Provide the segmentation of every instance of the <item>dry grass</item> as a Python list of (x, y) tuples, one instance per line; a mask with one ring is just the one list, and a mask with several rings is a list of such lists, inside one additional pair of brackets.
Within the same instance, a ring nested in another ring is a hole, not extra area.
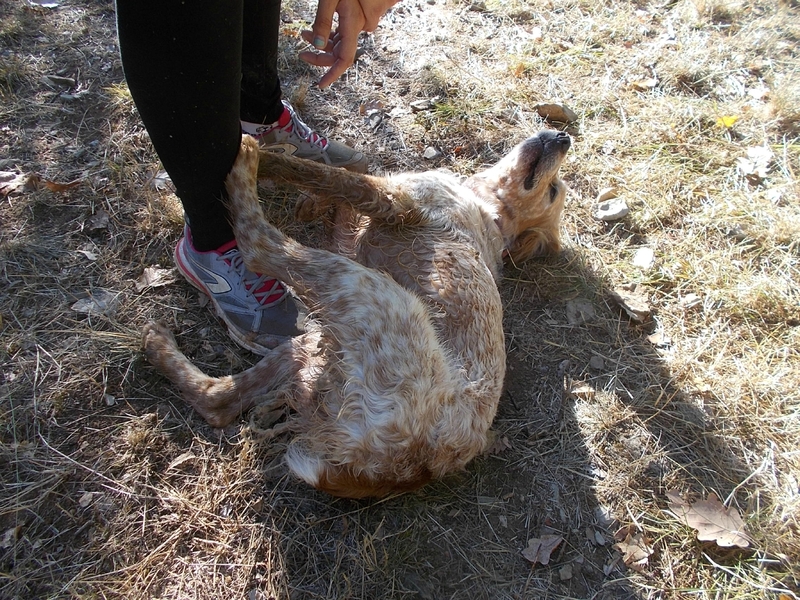
[[(542, 123), (534, 107), (539, 102), (564, 102), (581, 116), (569, 129), (576, 141), (563, 174), (572, 190), (564, 226), (567, 248), (559, 257), (507, 269), (503, 289), (509, 352), (507, 389), (495, 427), (504, 449), (475, 461), (466, 472), (411, 495), (375, 502), (338, 501), (317, 493), (289, 478), (280, 460), (284, 442), (266, 444), (247, 419), (223, 432), (207, 428), (139, 356), (137, 331), (149, 319), (165, 320), (198, 366), (215, 374), (241, 370), (255, 358), (237, 349), (188, 285), (180, 282), (138, 293), (133, 286), (146, 266), (171, 267), (171, 250), (181, 231), (181, 208), (157, 176), (160, 168), (123, 83), (109, 2), (85, 0), (46, 9), (23, 3), (0, 4), (0, 169), (81, 185), (59, 193), (42, 187), (1, 198), (0, 219), (0, 598), (176, 598), (796, 598), (800, 591), (800, 257), (800, 10), (794, 1), (682, 0), (669, 3), (612, 3), (597, 0), (402, 1), (375, 35), (364, 40), (365, 55), (340, 83), (323, 92), (310, 87), (315, 73), (296, 59), (296, 32), (312, 13), (301, 0), (283, 8), (289, 17), (282, 59), (286, 93), (315, 127), (370, 152), (374, 172), (445, 167), (465, 174), (492, 162)], [(749, 550), (730, 550), (702, 541), (665, 511), (671, 488), (694, 500), (712, 492), (743, 515), (752, 544)], [(653, 553), (639, 572), (624, 566), (612, 544), (615, 530), (632, 525), (652, 540)], [(645, 326), (629, 322), (610, 297), (611, 289), (632, 282), (647, 296), (653, 317)], [(592, 217), (598, 191), (613, 186), (632, 208), (629, 217), (609, 225)], [(292, 192), (264, 189), (271, 216), (298, 238), (313, 239), (317, 231), (290, 223)], [(548, 565), (531, 567), (519, 554), (530, 538), (553, 532), (565, 538)], [(756, 146), (772, 152), (761, 176), (748, 175), (737, 165)], [(101, 297), (104, 290), (112, 300), (108, 313), (87, 315), (70, 308), (80, 299)], [(568, 303), (587, 302), (595, 314), (585, 323), (569, 323)], [(636, 267), (632, 256), (644, 246), (656, 253), (652, 268)], [(434, 108), (415, 113), (410, 103), (434, 98)], [(421, 158), (428, 145), (443, 153), (434, 161)], [(43, 80), (48, 74), (73, 79), (72, 85)]]

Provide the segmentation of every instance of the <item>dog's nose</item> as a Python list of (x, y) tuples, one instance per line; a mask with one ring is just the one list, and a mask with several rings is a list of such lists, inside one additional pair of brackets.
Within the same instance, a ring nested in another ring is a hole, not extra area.
[(571, 145), (571, 137), (566, 132), (560, 131), (556, 133), (555, 140), (558, 143), (565, 146), (568, 149)]

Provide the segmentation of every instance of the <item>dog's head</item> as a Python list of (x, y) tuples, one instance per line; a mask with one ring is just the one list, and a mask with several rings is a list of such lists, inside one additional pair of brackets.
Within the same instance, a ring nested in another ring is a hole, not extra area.
[(466, 183), (478, 194), (496, 206), (498, 216), (497, 223), (504, 238), (505, 246), (511, 261), (520, 262), (532, 256), (542, 255), (558, 251), (560, 247), (559, 226), (566, 195), (566, 185), (558, 178), (558, 170), (571, 144), (571, 137), (563, 132), (544, 130), (519, 144), (495, 166), (470, 178)]

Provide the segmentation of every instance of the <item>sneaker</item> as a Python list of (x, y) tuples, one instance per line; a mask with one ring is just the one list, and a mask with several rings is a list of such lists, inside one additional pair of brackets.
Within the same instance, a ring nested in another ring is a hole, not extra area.
[(188, 226), (175, 249), (175, 260), (179, 270), (189, 282), (209, 297), (218, 316), (226, 323), (230, 337), (241, 346), (257, 354), (263, 355), (289, 337), (302, 333), (301, 327), (302, 317), (293, 298), (279, 281), (268, 276), (256, 274), (246, 269), (235, 240), (213, 251), (201, 252), (193, 247)]
[(302, 121), (288, 102), (283, 101), (284, 111), (278, 121), (272, 124), (264, 125), (242, 122), (243, 132), (255, 137), (262, 149), (271, 152), (284, 153), (365, 174), (367, 170), (367, 160), (363, 153), (357, 151), (342, 143), (327, 139), (315, 132)]

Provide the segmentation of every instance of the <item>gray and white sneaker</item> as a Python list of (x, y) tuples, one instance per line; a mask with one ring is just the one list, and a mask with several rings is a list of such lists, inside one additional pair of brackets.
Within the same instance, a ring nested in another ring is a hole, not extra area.
[(217, 314), (226, 323), (230, 337), (241, 346), (257, 354), (263, 355), (283, 341), (302, 332), (303, 315), (280, 281), (270, 277), (254, 273), (246, 269), (235, 240), (213, 251), (203, 252), (196, 250), (192, 244), (190, 231), (187, 226), (175, 249), (175, 260), (179, 270), (189, 282), (209, 297)]
[(272, 124), (262, 125), (242, 121), (242, 131), (256, 138), (262, 150), (279, 153), (286, 153), (302, 158), (361, 173), (367, 173), (367, 160), (363, 153), (357, 151), (342, 143), (327, 139), (315, 132), (299, 118), (292, 106), (283, 100), (284, 111), (279, 120)]

